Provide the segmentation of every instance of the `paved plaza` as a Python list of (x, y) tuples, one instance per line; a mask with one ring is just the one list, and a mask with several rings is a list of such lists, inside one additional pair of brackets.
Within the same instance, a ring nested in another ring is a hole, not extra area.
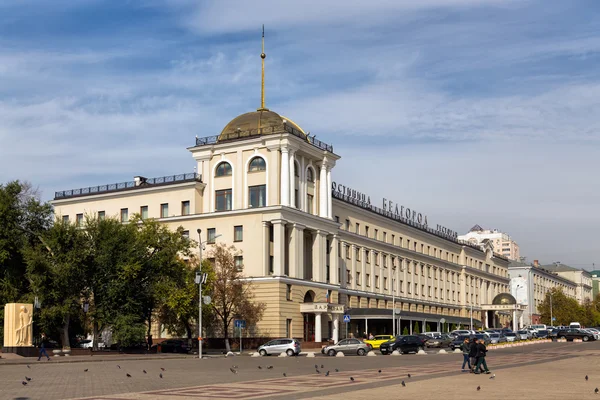
[[(490, 351), (488, 358), (489, 367), (497, 376), (493, 379), (488, 375), (477, 376), (460, 372), (461, 354), (441, 354), (364, 357), (296, 357), (290, 358), (268, 357), (255, 358), (244, 356), (229, 358), (218, 357), (201, 360), (190, 357), (133, 356), (91, 357), (43, 361), (23, 365), (22, 360), (3, 360), (0, 364), (0, 399), (48, 399), (141, 400), (160, 399), (164, 400), (207, 399), (331, 399), (428, 398), (461, 399), (472, 396), (491, 398), (519, 397), (553, 399), (600, 398), (593, 390), (600, 385), (600, 342), (587, 343), (550, 343)], [(26, 376), (32, 379), (26, 385), (22, 384)], [(315, 372), (315, 364), (321, 372)], [(406, 386), (400, 385), (404, 379)]]

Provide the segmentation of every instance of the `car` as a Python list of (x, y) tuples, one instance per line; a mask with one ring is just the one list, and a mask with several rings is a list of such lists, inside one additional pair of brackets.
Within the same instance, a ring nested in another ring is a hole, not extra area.
[(379, 349), (380, 345), (385, 342), (390, 341), (388, 340), (394, 339), (394, 335), (378, 335), (373, 338), (375, 339), (368, 340), (364, 340), (364, 343), (370, 344), (373, 349)]
[(502, 335), (498, 333), (490, 333), (489, 336), (491, 345), (492, 344), (496, 344), (506, 342), (507, 340), (506, 336)]
[(580, 329), (581, 331), (592, 334), (593, 335), (595, 340), (599, 340), (600, 338), (600, 332), (597, 331), (593, 329), (587, 328), (583, 329)]
[(456, 338), (450, 343), (449, 347), (453, 350), (457, 349), (458, 348), (460, 349), (462, 344), (463, 344), (465, 339), (469, 339), (470, 341), (483, 339), (484, 340), (484, 344), (487, 345), (491, 343), (490, 338), (488, 335), (482, 334), (472, 334), (468, 335), (462, 335)]
[(557, 329), (550, 329), (548, 330), (549, 334), (548, 337), (551, 338), (556, 338), (559, 330)]
[(444, 348), (449, 347), (451, 342), (454, 341), (452, 337), (446, 334), (444, 334), (430, 339), (425, 343), (426, 347), (431, 348), (431, 347), (440, 348)]
[[(83, 348), (93, 348), (93, 340), (87, 339), (83, 339), (85, 340), (81, 340), (78, 344), (78, 347)], [(99, 349), (105, 347), (105, 345), (102, 341), (98, 341), (97, 346)]]
[(440, 332), (423, 332), (423, 335), (429, 336), (429, 337), (433, 338), (441, 336), (443, 334)]
[(181, 339), (167, 339), (157, 344), (160, 348), (160, 352), (165, 353), (186, 353), (190, 350), (188, 345), (187, 340)]
[(506, 337), (506, 341), (509, 342), (513, 342), (517, 341), (517, 334), (513, 332), (508, 332), (504, 333), (504, 335)]
[(530, 332), (527, 330), (520, 330), (516, 332), (518, 341), (519, 340), (527, 340), (531, 338), (532, 337)]
[(470, 335), (475, 334), (475, 331), (469, 330), (455, 330), (451, 332), (450, 333), (450, 334), (456, 337), (463, 335)]
[(549, 336), (549, 332), (548, 330), (544, 330), (540, 329), (541, 330), (538, 330), (536, 334), (536, 338), (548, 338)]
[(594, 335), (590, 332), (586, 332), (580, 329), (573, 328), (558, 330), (557, 337), (560, 339), (566, 339), (567, 341), (571, 341), (575, 339), (580, 339), (585, 342), (590, 341), (595, 339)]
[(371, 345), (360, 340), (355, 338), (349, 338), (338, 341), (336, 344), (323, 347), (321, 352), (329, 356), (334, 356), (338, 353), (342, 353), (345, 355), (356, 355), (363, 356), (373, 349), (372, 348)]
[(272, 340), (258, 347), (258, 353), (262, 356), (285, 353), (289, 356), (298, 355), (301, 351), (300, 341), (292, 338), (281, 338)]
[(393, 340), (391, 340), (380, 345), (380, 351), (382, 355), (392, 354), (391, 353), (396, 350), (404, 354), (408, 354), (410, 352), (417, 352), (425, 349), (426, 342), (423, 338), (417, 335), (406, 335), (402, 336), (398, 336)]

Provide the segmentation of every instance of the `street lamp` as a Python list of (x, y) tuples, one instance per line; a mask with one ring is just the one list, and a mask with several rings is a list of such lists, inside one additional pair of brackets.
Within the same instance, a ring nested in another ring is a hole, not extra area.
[(553, 326), (553, 295), (552, 291), (549, 291), (550, 301), (550, 311), (551, 315), (550, 326), (554, 327)]
[(517, 317), (518, 297), (518, 289), (524, 287), (521, 285), (517, 285), (515, 289), (515, 308), (513, 320), (513, 330), (516, 331), (518, 327), (517, 322)]
[[(199, 359), (202, 359), (202, 300), (202, 284), (206, 283), (207, 278), (207, 274), (202, 272), (202, 253), (203, 247), (209, 240), (202, 242), (201, 237), (201, 229), (197, 229), (198, 236), (199, 240), (199, 270), (196, 274), (195, 279), (195, 283), (199, 285), (199, 311), (198, 330), (199, 352)], [(213, 239), (220, 237), (220, 234), (213, 237)]]

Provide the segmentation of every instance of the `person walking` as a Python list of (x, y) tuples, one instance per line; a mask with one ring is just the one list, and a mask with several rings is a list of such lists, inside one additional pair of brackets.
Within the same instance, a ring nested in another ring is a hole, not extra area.
[(471, 366), (470, 371), (472, 374), (475, 370), (476, 361), (477, 353), (477, 342), (474, 336), (470, 341), (470, 348), (469, 352), (470, 366)]
[(461, 346), (461, 347), (463, 355), (463, 359), (462, 370), (465, 371), (465, 365), (469, 365), (468, 366), (470, 372), (472, 368), (470, 360), (470, 356), (471, 344), (468, 338), (466, 338)]
[(477, 345), (477, 362), (475, 368), (475, 374), (479, 374), (484, 371), (486, 374), (490, 374), (486, 361), (485, 356), (486, 358), (487, 349), (483, 339), (480, 339)]
[(47, 338), (45, 334), (43, 332), (41, 335), (41, 342), (40, 347), (38, 360), (36, 361), (40, 361), (41, 357), (44, 356), (46, 357), (49, 362), (50, 358), (46, 350), (45, 345), (46, 347)]

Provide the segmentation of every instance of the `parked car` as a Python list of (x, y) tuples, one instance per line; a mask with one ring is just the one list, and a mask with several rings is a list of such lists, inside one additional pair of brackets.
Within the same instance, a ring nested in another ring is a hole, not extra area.
[(506, 336), (498, 333), (490, 333), (489, 336), (491, 345), (492, 344), (496, 344), (500, 343), (507, 342), (507, 340)]
[[(160, 350), (160, 352), (165, 353), (186, 353), (190, 350), (188, 345), (187, 340), (179, 339), (167, 339), (156, 345)], [(155, 345), (151, 346), (155, 348)]]
[(397, 350), (405, 354), (412, 352), (417, 352), (420, 350), (424, 350), (426, 342), (423, 338), (417, 335), (408, 335), (404, 336), (398, 336), (393, 340), (384, 343), (380, 345), (380, 351), (382, 355), (390, 354), (394, 351)]
[(462, 344), (463, 344), (465, 339), (469, 339), (471, 341), (476, 340), (483, 339), (486, 345), (490, 344), (490, 338), (488, 335), (482, 334), (471, 334), (467, 335), (463, 335), (456, 338), (450, 343), (449, 347), (453, 350), (457, 348), (460, 348)]
[(593, 329), (587, 328), (585, 329), (580, 329), (581, 331), (592, 334), (594, 336), (594, 340), (599, 340), (600, 338), (600, 332), (597, 331)]
[(449, 347), (451, 342), (454, 341), (452, 337), (446, 334), (444, 334), (430, 339), (425, 343), (426, 347), (431, 348), (433, 347), (438, 348), (444, 348)]
[(517, 334), (513, 332), (507, 332), (505, 333), (504, 333), (507, 342), (513, 342), (517, 341)]
[[(81, 340), (78, 344), (78, 347), (83, 348), (93, 348), (93, 340), (87, 339), (83, 339), (85, 340)], [(100, 341), (98, 341), (97, 346), (98, 344), (98, 348), (104, 348), (105, 346), (104, 342)]]
[(440, 332), (423, 332), (423, 335), (429, 336), (429, 337), (433, 338), (441, 336), (443, 334)]
[(549, 337), (549, 331), (547, 330), (541, 330), (541, 329), (537, 331), (536, 337), (539, 338), (544, 338), (544, 339)]
[(370, 344), (373, 349), (379, 349), (380, 345), (385, 342), (390, 341), (388, 340), (394, 339), (394, 335), (377, 335), (371, 340), (364, 340), (364, 343)]
[[(373, 349), (372, 348), (371, 345), (360, 340), (355, 338), (348, 339), (344, 339), (337, 342), (336, 344), (323, 347), (321, 352), (329, 356), (335, 356), (339, 351), (345, 355), (356, 355), (363, 356)], [(381, 345), (382, 347), (385, 343)]]
[(565, 339), (571, 341), (574, 339), (581, 339), (582, 341), (586, 341), (595, 340), (593, 333), (587, 333), (582, 330), (574, 328), (570, 328), (568, 329), (558, 330), (557, 337), (560, 339)]
[(559, 330), (557, 329), (550, 329), (548, 330), (549, 334), (548, 337), (551, 338), (556, 338)]
[(301, 351), (300, 341), (290, 338), (283, 338), (281, 339), (275, 339), (268, 342), (258, 347), (258, 353), (262, 356), (285, 353), (290, 356), (298, 355)]
[(467, 330), (455, 330), (449, 333), (455, 337), (457, 337), (463, 335), (470, 335), (475, 334), (475, 331)]
[(527, 340), (531, 338), (532, 337), (530, 332), (527, 330), (520, 330), (516, 332), (518, 341), (519, 340)]

